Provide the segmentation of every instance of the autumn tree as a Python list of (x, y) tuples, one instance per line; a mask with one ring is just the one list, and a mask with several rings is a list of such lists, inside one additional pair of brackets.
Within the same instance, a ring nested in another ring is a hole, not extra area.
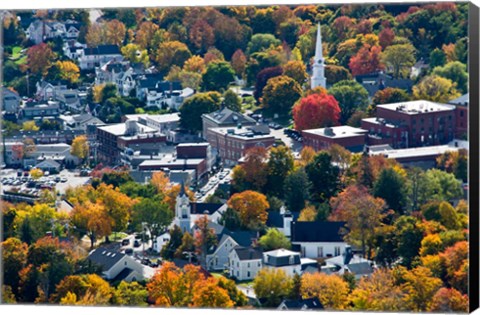
[(326, 65), (325, 68), (325, 73), (326, 81), (328, 85), (333, 85), (338, 82), (345, 80), (352, 80), (352, 76), (350, 72), (347, 68), (341, 66), (335, 65)]
[(48, 68), (50, 68), (53, 62), (56, 57), (56, 55), (52, 50), (49, 45), (43, 43), (30, 47), (27, 51), (27, 66), (31, 73), (43, 75), (47, 73)]
[(321, 151), (314, 157), (313, 161), (306, 165), (305, 170), (312, 185), (311, 188), (311, 195), (314, 200), (324, 201), (335, 195), (339, 188), (339, 167), (331, 163), (331, 157), (329, 153), (325, 151)]
[(109, 44), (114, 45), (121, 46), (125, 40), (126, 30), (125, 24), (116, 19), (113, 19), (113, 20), (106, 22), (104, 26), (105, 36), (105, 44)]
[(112, 304), (116, 305), (131, 306), (136, 306), (134, 307), (143, 306), (147, 306), (147, 302), (146, 302), (148, 295), (146, 288), (137, 282), (134, 281), (132, 282), (121, 281), (119, 285), (114, 289), (112, 299)]
[(295, 80), (298, 84), (303, 85), (304, 85), (307, 80), (308, 76), (306, 71), (306, 67), (304, 63), (300, 61), (298, 61), (293, 60), (288, 62), (283, 66), (283, 74), (290, 77)]
[(36, 124), (34, 120), (31, 120), (23, 122), (22, 127), (23, 130), (26, 131), (38, 131), (39, 129), (39, 128)]
[(314, 206), (313, 205), (309, 205), (302, 209), (298, 218), (298, 221), (301, 222), (312, 222), (316, 220), (318, 213)]
[(2, 258), (3, 266), (3, 285), (7, 285), (11, 287), (13, 295), (16, 296), (18, 295), (18, 290), (20, 282), (20, 271), (26, 266), (27, 262), (28, 245), (20, 240), (16, 238), (9, 238), (1, 243)]
[(236, 185), (242, 184), (249, 189), (253, 189), (257, 191), (263, 191), (268, 180), (268, 172), (267, 161), (268, 153), (266, 149), (262, 147), (252, 147), (247, 150), (245, 154), (245, 161), (233, 174), (232, 179)]
[(104, 43), (105, 37), (105, 31), (104, 26), (98, 23), (94, 23), (88, 26), (88, 30), (85, 36), (85, 40), (88, 47), (96, 47)]
[(292, 111), (295, 125), (295, 129), (299, 131), (309, 129), (313, 129), (334, 126), (338, 124), (341, 110), (338, 103), (332, 95), (324, 94), (312, 94), (303, 98), (294, 106)]
[(305, 206), (305, 200), (308, 200), (310, 196), (311, 183), (306, 172), (305, 172), (304, 168), (300, 168), (297, 170), (295, 170), (287, 175), (284, 182), (284, 197), (287, 208), (292, 211), (295, 212), (302, 210)]
[(379, 41), (379, 43), (383, 50), (384, 50), (389, 46), (391, 45), (395, 37), (395, 33), (391, 28), (387, 27), (387, 28), (382, 29), (378, 35)]
[(84, 134), (79, 136), (75, 137), (72, 142), (71, 150), (71, 154), (77, 157), (81, 160), (85, 160), (89, 155), (89, 146), (87, 138)]
[(422, 267), (416, 267), (415, 269), (406, 272), (402, 277), (405, 282), (403, 287), (407, 294), (405, 300), (410, 309), (417, 311), (426, 311), (429, 307), (435, 294), (442, 284), (441, 280), (432, 276), (431, 272), (428, 268)]
[(232, 68), (234, 69), (236, 75), (241, 78), (244, 75), (247, 61), (247, 59), (245, 55), (242, 50), (239, 49), (238, 48), (232, 56), (231, 61)]
[(218, 91), (225, 90), (232, 81), (234, 81), (234, 71), (229, 63), (224, 61), (217, 62), (212, 62), (207, 65), (207, 69), (202, 78), (204, 90), (209, 91)]
[(375, 270), (371, 276), (362, 278), (355, 289), (353, 290), (351, 299), (356, 310), (373, 311), (401, 311), (406, 310), (403, 300), (405, 294), (402, 290), (396, 283), (395, 277), (392, 271), (388, 269), (383, 268)]
[(384, 66), (381, 60), (381, 52), (382, 48), (380, 46), (376, 46), (364, 45), (357, 53), (356, 55), (352, 56), (349, 63), (349, 67), (351, 71), (353, 76), (363, 75), (377, 72), (384, 69)]
[(408, 77), (411, 68), (415, 63), (416, 59), (415, 58), (416, 50), (414, 46), (410, 44), (401, 44), (395, 45), (388, 46), (382, 54), (382, 61), (386, 64), (387, 70), (392, 72), (394, 78)]
[(201, 74), (205, 72), (206, 68), (205, 62), (203, 58), (197, 55), (195, 55), (191, 57), (184, 63), (183, 70), (186, 71)]
[(215, 35), (213, 27), (209, 23), (203, 19), (199, 19), (190, 27), (189, 37), (190, 41), (199, 53), (205, 53), (210, 47), (214, 46), (215, 40)]
[(338, 103), (341, 110), (340, 117), (340, 123), (342, 124), (346, 122), (355, 111), (360, 110), (365, 110), (367, 107), (369, 102), (368, 99), (368, 93), (365, 88), (355, 81), (341, 81), (334, 84), (329, 90), (329, 94), (333, 95), (333, 96)]
[(237, 112), (241, 112), (242, 110), (242, 100), (233, 90), (229, 89), (223, 95), (225, 107), (230, 109), (233, 111)]
[(149, 57), (148, 53), (146, 49), (142, 49), (139, 45), (133, 43), (129, 43), (121, 48), (122, 56), (123, 54), (124, 58), (132, 63), (140, 63), (144, 65), (144, 66), (148, 66), (149, 64)]
[(279, 66), (276, 66), (272, 67), (267, 67), (259, 71), (256, 76), (254, 96), (256, 100), (260, 101), (263, 94), (264, 89), (267, 84), (268, 81), (273, 78), (279, 76), (283, 74), (283, 68)]
[(413, 93), (413, 99), (422, 99), (440, 103), (446, 103), (451, 100), (460, 96), (460, 94), (456, 88), (454, 83), (450, 80), (436, 75), (432, 75), (424, 77), (418, 84), (412, 87)]
[(202, 128), (202, 124), (201, 115), (203, 114), (210, 113), (220, 108), (220, 101), (216, 99), (212, 93), (197, 93), (192, 97), (188, 98), (180, 108), (181, 118), (180, 122), (181, 126), (192, 132), (199, 132)]
[(195, 229), (194, 233), (195, 245), (196, 252), (201, 258), (201, 263), (206, 269), (208, 266), (208, 262), (206, 261), (206, 257), (208, 250), (217, 244), (217, 238), (214, 229), (209, 227), (209, 222), (208, 217), (205, 215), (198, 218), (195, 222)]
[(40, 179), (43, 175), (44, 174), (42, 170), (37, 168), (34, 168), (30, 170), (29, 174), (32, 178), (36, 180)]
[(139, 25), (137, 31), (135, 35), (135, 43), (139, 45), (142, 49), (150, 49), (155, 35), (159, 28), (158, 25), (150, 21), (145, 21), (140, 24)]
[(188, 48), (185, 44), (178, 41), (168, 41), (160, 44), (156, 52), (156, 60), (159, 66), (159, 70), (165, 73), (170, 68), (175, 65), (183, 68), (185, 61), (189, 59), (192, 55)]
[(277, 268), (262, 268), (257, 274), (253, 282), (253, 288), (257, 297), (260, 299), (264, 299), (267, 301), (263, 304), (268, 307), (277, 307), (283, 299), (287, 297), (292, 289), (293, 283), (291, 277), (288, 276), (283, 269)]
[(257, 230), (266, 223), (268, 215), (266, 210), (269, 208), (269, 204), (266, 198), (263, 194), (253, 191), (248, 190), (241, 193), (234, 194), (227, 202), (228, 206), (239, 213), (242, 226), (253, 230)]
[(443, 66), (435, 67), (432, 72), (433, 75), (436, 75), (450, 80), (456, 84), (456, 88), (460, 93), (464, 94), (468, 92), (468, 79), (467, 66), (459, 61), (455, 61), (447, 63)]
[(300, 97), (302, 93), (300, 85), (293, 79), (287, 76), (284, 75), (276, 77), (269, 80), (263, 91), (262, 105), (272, 114), (278, 114), (280, 117), (289, 114), (294, 104)]
[(256, 52), (260, 52), (266, 50), (270, 49), (268, 48), (279, 46), (281, 43), (279, 39), (275, 38), (275, 36), (271, 34), (265, 33), (263, 34), (256, 34), (252, 36), (250, 41), (248, 44), (247, 49), (246, 51), (247, 55), (251, 55)]
[(169, 226), (173, 218), (173, 214), (170, 210), (167, 204), (164, 203), (157, 199), (152, 199), (144, 198), (134, 205), (132, 211), (132, 222), (137, 228), (137, 230), (142, 228), (142, 224), (147, 229), (153, 240), (156, 240), (156, 238), (165, 228)]
[(288, 147), (284, 146), (279, 146), (270, 149), (269, 155), (269, 159), (267, 163), (268, 174), (267, 177), (267, 185), (266, 187), (270, 194), (278, 197), (283, 195), (283, 191), (284, 183), (286, 176), (293, 170), (294, 166), (294, 157), (292, 151)]
[(324, 273), (320, 273), (306, 273), (302, 276), (301, 283), (301, 290), (300, 290), (302, 298), (305, 299), (316, 297), (320, 300), (325, 309), (329, 309), (342, 310), (347, 308), (349, 300), (348, 298), (349, 288), (346, 282), (338, 275), (328, 275)]
[(211, 277), (206, 279), (195, 284), (194, 291), (195, 291), (192, 300), (190, 307), (197, 307), (220, 308), (230, 308), (234, 306), (234, 304), (229, 295), (226, 289), (222, 288), (218, 285), (218, 281), (215, 277)]
[(83, 274), (81, 275), (73, 275), (65, 277), (58, 285), (55, 293), (52, 297), (52, 302), (58, 303), (62, 305), (87, 305), (91, 306), (98, 305), (110, 305), (110, 300), (113, 294), (113, 290), (108, 282), (103, 279), (98, 275), (94, 274)]
[(349, 231), (347, 235), (347, 239), (360, 245), (365, 256), (371, 257), (376, 230), (380, 227), (385, 216), (383, 211), (385, 207), (384, 199), (376, 198), (370, 195), (365, 187), (356, 185), (349, 186), (335, 197), (331, 198), (332, 213), (329, 219), (335, 221), (345, 221)]
[(71, 221), (76, 227), (76, 231), (82, 235), (87, 235), (90, 240), (92, 249), (99, 238), (110, 235), (112, 228), (112, 219), (108, 215), (103, 205), (98, 203), (92, 203), (88, 201), (82, 205), (76, 204), (71, 213)]
[(278, 229), (274, 228), (269, 228), (268, 230), (267, 228), (267, 233), (261, 237), (260, 237), (259, 241), (259, 245), (261, 246), (264, 251), (268, 251), (282, 248), (285, 249), (289, 249), (291, 248), (291, 244), (288, 238), (281, 232)]
[(410, 100), (410, 96), (409, 95), (405, 90), (397, 88), (388, 87), (382, 90), (378, 90), (375, 94), (372, 100), (372, 101), (374, 105), (385, 104), (405, 102)]
[(464, 313), (468, 312), (469, 300), (467, 295), (463, 295), (458, 291), (452, 288), (440, 288), (433, 297), (430, 305), (428, 311), (435, 312), (448, 313), (455, 312)]
[(80, 76), (80, 70), (78, 66), (74, 63), (70, 61), (57, 61), (55, 65), (58, 69), (60, 73), (60, 79), (65, 80), (71, 83), (76, 83), (78, 80)]

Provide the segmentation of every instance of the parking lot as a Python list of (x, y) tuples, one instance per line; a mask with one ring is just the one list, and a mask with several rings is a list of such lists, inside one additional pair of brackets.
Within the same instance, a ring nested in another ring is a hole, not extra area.
[(3, 169), (1, 172), (1, 185), (2, 191), (7, 191), (15, 189), (21, 192), (34, 194), (43, 189), (55, 190), (58, 194), (64, 194), (68, 187), (74, 187), (84, 185), (88, 182), (90, 178), (85, 176), (79, 176), (79, 171), (62, 170), (59, 174), (49, 175), (44, 174), (42, 177), (36, 180), (31, 177), (28, 172), (18, 171), (15, 169)]

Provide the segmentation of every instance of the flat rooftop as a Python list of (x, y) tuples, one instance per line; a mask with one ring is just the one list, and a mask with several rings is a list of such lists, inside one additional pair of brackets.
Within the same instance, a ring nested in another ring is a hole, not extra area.
[[(98, 129), (99, 129), (112, 134), (116, 136), (121, 136), (125, 135), (127, 128), (125, 123), (118, 123), (120, 124), (115, 124), (98, 127)], [(158, 130), (155, 129), (144, 125), (140, 124), (137, 123), (137, 134), (158, 133)]]
[(423, 100), (419, 100), (415, 101), (403, 102), (397, 103), (377, 105), (377, 108), (388, 109), (386, 110), (397, 111), (405, 114), (412, 115), (416, 115), (418, 114), (432, 112), (451, 111), (455, 109), (455, 106), (451, 105), (444, 104)]
[(214, 128), (210, 128), (210, 130), (216, 133), (223, 135), (227, 135), (230, 137), (244, 140), (253, 139), (265, 139), (274, 137), (270, 132), (268, 126), (257, 125), (255, 126), (250, 126), (238, 128), (239, 127), (228, 127)]
[[(463, 148), (467, 149), (469, 145), (464, 143), (465, 141), (453, 141), (447, 145), (431, 146), (421, 147), (402, 149), (393, 149), (387, 145), (373, 146), (369, 147), (369, 155), (383, 155), (388, 158), (397, 159), (417, 157), (431, 156), (435, 156), (443, 154), (447, 152), (454, 152), (459, 150)], [(455, 142), (457, 142), (457, 146), (455, 146)]]
[(348, 126), (339, 126), (323, 128), (315, 129), (304, 130), (303, 133), (318, 135), (334, 139), (341, 138), (345, 138), (362, 135), (367, 133), (368, 131), (364, 129)]

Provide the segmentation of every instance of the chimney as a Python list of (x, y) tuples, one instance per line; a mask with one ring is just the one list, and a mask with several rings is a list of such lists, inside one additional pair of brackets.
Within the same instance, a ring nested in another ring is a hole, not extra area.
[(344, 260), (344, 265), (350, 264), (349, 263), (353, 257), (353, 253), (350, 245), (345, 247)]
[(284, 232), (285, 236), (290, 237), (291, 237), (291, 226), (293, 219), (291, 212), (287, 210), (283, 216), (283, 222)]

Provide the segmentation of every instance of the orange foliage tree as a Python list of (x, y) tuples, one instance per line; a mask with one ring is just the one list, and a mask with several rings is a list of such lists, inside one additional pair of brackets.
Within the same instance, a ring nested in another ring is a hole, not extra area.
[(227, 202), (228, 206), (233, 209), (239, 213), (242, 226), (254, 230), (258, 229), (266, 223), (268, 215), (266, 211), (270, 206), (265, 195), (251, 190), (248, 190), (241, 193), (234, 194)]
[(300, 131), (302, 130), (319, 128), (333, 126), (337, 125), (339, 121), (341, 111), (338, 103), (332, 95), (324, 94), (312, 94), (303, 98), (294, 106), (292, 111), (295, 125), (295, 129)]

